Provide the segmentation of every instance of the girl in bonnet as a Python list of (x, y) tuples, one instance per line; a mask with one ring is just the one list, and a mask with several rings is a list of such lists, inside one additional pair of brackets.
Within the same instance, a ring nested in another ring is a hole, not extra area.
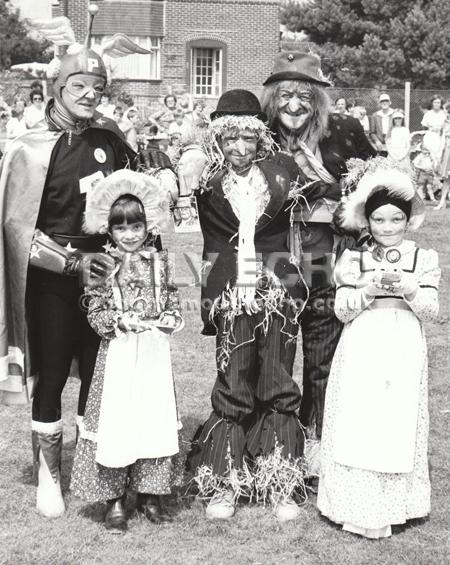
[(337, 286), (335, 308), (336, 315), (345, 325), (333, 361), (327, 390), (321, 450), (321, 472), (318, 496), (318, 509), (327, 517), (348, 531), (370, 538), (383, 538), (391, 535), (391, 525), (404, 523), (408, 520), (426, 516), (430, 510), (430, 487), (427, 456), (428, 422), (427, 391), (427, 351), (423, 323), (436, 317), (438, 310), (438, 287), (440, 276), (437, 252), (417, 247), (414, 242), (405, 238), (406, 230), (418, 228), (423, 218), (423, 206), (408, 175), (395, 168), (381, 157), (350, 171), (347, 182), (357, 184), (356, 188), (340, 206), (335, 215), (336, 224), (344, 231), (352, 232), (367, 227), (373, 241), (363, 250), (346, 250), (337, 262), (335, 276)]
[(178, 425), (168, 336), (182, 327), (177, 289), (172, 282), (172, 269), (166, 251), (157, 251), (153, 244), (166, 214), (166, 195), (158, 182), (146, 175), (126, 170), (121, 170), (100, 181), (87, 197), (85, 224), (86, 231), (96, 233), (108, 232), (115, 246), (108, 250), (116, 265), (111, 275), (99, 286), (87, 290), (89, 323), (102, 338), (73, 466), (71, 488), (74, 494), (88, 501), (108, 501), (104, 526), (114, 532), (127, 530), (124, 499), (128, 485), (137, 492), (137, 511), (151, 522), (158, 523), (170, 520), (170, 516), (162, 509), (160, 495), (169, 494), (173, 480), (172, 457), (178, 453)]

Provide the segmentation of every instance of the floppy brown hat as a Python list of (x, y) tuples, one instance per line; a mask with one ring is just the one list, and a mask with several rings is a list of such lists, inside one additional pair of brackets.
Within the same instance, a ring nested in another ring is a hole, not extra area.
[(272, 73), (263, 84), (264, 86), (275, 82), (286, 80), (303, 80), (326, 86), (331, 86), (331, 83), (326, 80), (322, 72), (320, 64), (320, 59), (317, 55), (296, 51), (285, 51), (280, 53), (276, 56)]

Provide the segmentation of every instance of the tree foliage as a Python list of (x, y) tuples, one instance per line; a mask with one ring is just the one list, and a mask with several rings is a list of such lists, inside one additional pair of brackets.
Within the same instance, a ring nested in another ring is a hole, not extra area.
[(41, 41), (31, 36), (30, 35), (26, 20), (20, 19), (20, 12), (15, 8), (11, 4), (8, 0), (0, 0), (0, 70), (9, 69), (11, 65), (30, 62), (48, 62), (50, 58), (49, 54), (47, 50), (50, 44), (46, 41)]
[(402, 86), (406, 80), (411, 80), (415, 88), (450, 88), (450, 3), (437, 0), (313, 0), (302, 3), (292, 0), (287, 0), (282, 11), (282, 21), (290, 31), (304, 31), (308, 36), (312, 48), (321, 55), (324, 72), (330, 76), (336, 86), (372, 87), (384, 86), (393, 88)]

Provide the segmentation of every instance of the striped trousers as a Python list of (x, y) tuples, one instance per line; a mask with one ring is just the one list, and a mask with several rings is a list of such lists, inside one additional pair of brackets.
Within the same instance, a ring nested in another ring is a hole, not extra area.
[[(277, 442), (282, 446), (284, 456), (300, 457), (303, 453), (304, 437), (297, 414), (301, 399), (300, 390), (292, 378), (293, 365), (296, 349), (295, 337), (299, 326), (291, 321), (293, 313), (289, 305), (283, 305), (283, 317), (274, 314), (266, 333), (261, 326), (264, 316), (263, 312), (250, 315), (244, 313), (234, 318), (233, 347), (226, 369), (218, 371), (217, 378), (211, 396), (213, 411), (207, 421), (197, 432), (189, 458), (189, 466), (193, 470), (202, 465), (210, 465), (217, 476), (226, 474), (231, 464), (235, 467), (241, 467), (244, 457), (254, 458), (271, 452)], [(219, 351), (226, 326), (226, 321), (219, 316), (217, 345)]]
[(315, 435), (318, 440), (321, 436), (327, 383), (333, 357), (344, 325), (335, 317), (334, 310), (335, 286), (325, 286), (311, 288), (308, 303), (300, 322), (302, 331), (304, 364), (303, 369), (303, 395), (300, 412), (301, 424), (310, 429), (315, 427)]

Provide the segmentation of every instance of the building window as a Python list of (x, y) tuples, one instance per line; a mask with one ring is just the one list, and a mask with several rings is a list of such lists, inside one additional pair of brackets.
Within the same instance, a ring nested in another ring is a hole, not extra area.
[[(158, 37), (130, 36), (130, 39), (140, 46), (153, 51), (149, 54), (134, 54), (119, 58), (114, 58), (105, 56), (105, 61), (107, 65), (111, 70), (112, 79), (145, 80), (160, 80), (161, 74), (161, 38)], [(93, 36), (92, 41), (92, 45), (93, 49), (100, 46), (104, 38), (110, 39), (112, 36)]]
[(190, 52), (190, 66), (191, 72), (190, 81), (192, 95), (200, 97), (211, 97), (216, 98), (221, 95), (223, 87), (224, 58), (222, 47), (192, 46)]

